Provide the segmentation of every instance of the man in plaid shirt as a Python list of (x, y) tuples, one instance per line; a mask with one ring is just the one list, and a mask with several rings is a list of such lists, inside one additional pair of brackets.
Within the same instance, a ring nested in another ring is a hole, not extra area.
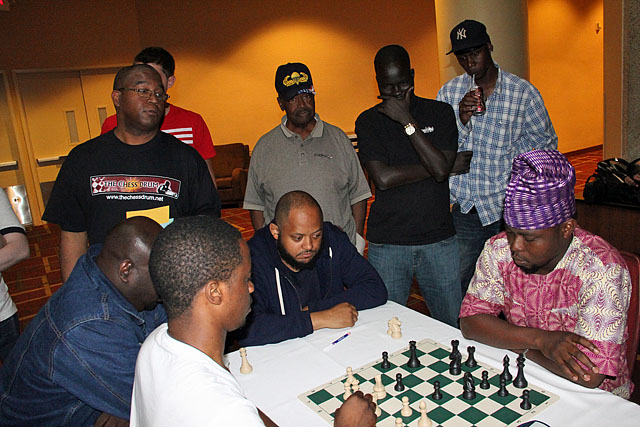
[[(465, 20), (452, 29), (450, 34), (452, 49), (448, 54), (453, 52), (465, 73), (456, 77), (445, 84), (438, 93), (437, 100), (449, 103), (454, 108), (458, 129), (458, 154), (450, 179), (450, 189), (453, 219), (459, 245), (462, 289), (464, 294), (475, 269), (476, 261), (486, 240), (500, 231), (505, 190), (509, 179), (513, 159), (519, 154), (538, 149), (557, 149), (557, 137), (539, 91), (529, 82), (503, 70), (494, 62), (491, 55), (493, 48), (484, 24), (471, 20)], [(472, 115), (483, 100), (487, 111), (480, 115)], [(484, 95), (483, 99), (471, 90), (476, 85), (483, 89)]]

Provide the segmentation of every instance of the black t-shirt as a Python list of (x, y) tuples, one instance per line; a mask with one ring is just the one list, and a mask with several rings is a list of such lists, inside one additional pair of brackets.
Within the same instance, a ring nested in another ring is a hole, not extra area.
[[(399, 186), (385, 190), (376, 189), (374, 202), (369, 215), (367, 227), (367, 237), (372, 243), (406, 245), (421, 245), (439, 242), (454, 235), (455, 231), (449, 209), (449, 190), (448, 179), (438, 184), (432, 177), (417, 182)], [(381, 161), (391, 166), (420, 164), (419, 158), (402, 125), (379, 112), (379, 104), (360, 114), (355, 125), (361, 159), (365, 165), (367, 161)], [(456, 152), (458, 135), (454, 112), (450, 105), (445, 103), (413, 96), (411, 100), (410, 110), (417, 123), (417, 132), (423, 131), (439, 150)]]
[(220, 201), (205, 163), (197, 151), (181, 142), (171, 135), (161, 132), (148, 142), (141, 145), (129, 145), (122, 142), (112, 131), (81, 144), (72, 150), (62, 166), (43, 215), (43, 220), (59, 224), (64, 231), (75, 232), (87, 231), (90, 244), (104, 242), (106, 235), (113, 226), (126, 219), (126, 212), (151, 209), (168, 206), (170, 219), (199, 214), (220, 216)]

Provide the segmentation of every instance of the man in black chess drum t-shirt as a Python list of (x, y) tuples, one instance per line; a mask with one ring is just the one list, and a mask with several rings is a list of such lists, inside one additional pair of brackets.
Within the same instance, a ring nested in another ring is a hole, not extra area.
[(159, 74), (147, 65), (136, 65), (122, 68), (115, 77), (112, 99), (117, 110), (118, 126), (112, 131), (77, 146), (70, 152), (59, 173), (42, 219), (61, 226), (60, 258), (63, 281), (67, 278), (77, 260), (87, 249), (88, 245), (102, 242), (110, 229), (129, 216), (148, 216), (165, 225), (175, 218), (200, 214), (220, 216), (220, 200), (211, 180), (206, 164), (196, 151), (170, 135), (159, 131), (166, 97)]

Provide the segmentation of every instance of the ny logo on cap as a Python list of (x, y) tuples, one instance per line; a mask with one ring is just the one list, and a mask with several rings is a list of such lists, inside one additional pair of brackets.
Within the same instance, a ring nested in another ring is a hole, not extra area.
[(466, 29), (464, 28), (459, 28), (457, 31), (457, 37), (456, 35), (457, 40), (465, 39), (466, 37)]

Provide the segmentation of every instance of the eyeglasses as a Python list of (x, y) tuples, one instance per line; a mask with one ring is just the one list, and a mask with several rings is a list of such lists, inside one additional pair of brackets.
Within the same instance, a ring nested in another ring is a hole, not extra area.
[(471, 50), (465, 53), (461, 54), (455, 54), (456, 57), (458, 61), (466, 61), (467, 59), (468, 58), (477, 59), (480, 53), (481, 53), (485, 46), (481, 46), (479, 47)]
[(125, 87), (117, 89), (120, 91), (127, 90), (135, 92), (141, 97), (145, 99), (150, 99), (152, 94), (160, 101), (164, 101), (168, 100), (170, 96), (163, 92), (154, 91), (150, 89), (134, 88), (123, 88)]

